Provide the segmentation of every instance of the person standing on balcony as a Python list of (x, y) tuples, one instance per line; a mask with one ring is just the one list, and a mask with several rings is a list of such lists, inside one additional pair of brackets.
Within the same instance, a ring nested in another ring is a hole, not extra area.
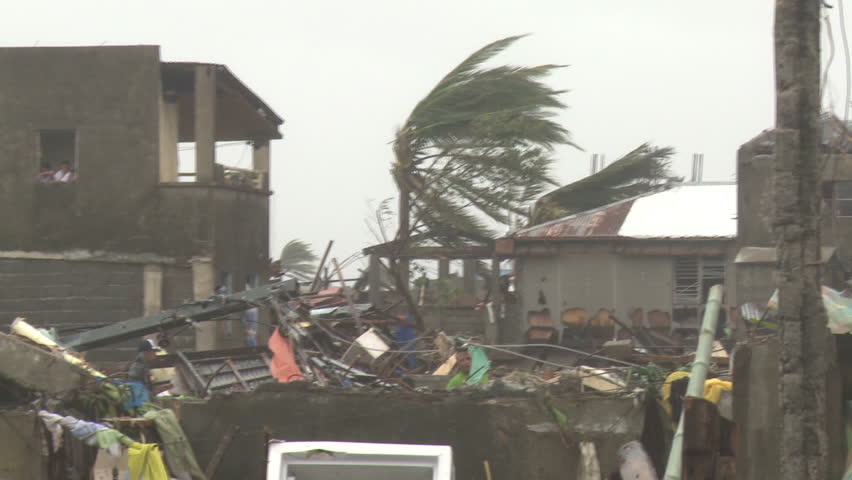
[(72, 173), (69, 162), (64, 161), (60, 164), (60, 168), (53, 175), (53, 183), (71, 183), (73, 173)]

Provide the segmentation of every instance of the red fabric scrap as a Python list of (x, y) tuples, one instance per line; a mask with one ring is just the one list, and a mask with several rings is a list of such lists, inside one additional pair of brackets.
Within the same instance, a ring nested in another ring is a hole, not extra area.
[(268, 347), (274, 353), (270, 363), (270, 371), (273, 377), (277, 379), (280, 383), (285, 383), (300, 380), (305, 380), (295, 358), (292, 341), (281, 334), (277, 327), (268, 340)]

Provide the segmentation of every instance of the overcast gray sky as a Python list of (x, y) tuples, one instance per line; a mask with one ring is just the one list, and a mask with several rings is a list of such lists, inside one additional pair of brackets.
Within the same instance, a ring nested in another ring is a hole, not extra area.
[[(292, 237), (310, 241), (320, 253), (328, 239), (336, 240), (334, 255), (341, 259), (375, 241), (365, 224), (371, 204), (396, 194), (388, 170), (393, 155), (388, 143), (412, 107), (443, 75), (474, 50), (491, 41), (514, 34), (532, 33), (499, 58), (499, 62), (530, 64), (553, 63), (571, 65), (549, 79), (552, 86), (570, 90), (565, 99), (570, 108), (560, 117), (585, 152), (567, 149), (558, 152), (557, 176), (566, 183), (588, 174), (590, 153), (604, 153), (610, 162), (645, 141), (676, 147), (675, 169), (688, 177), (692, 153), (705, 153), (704, 180), (733, 180), (737, 147), (773, 123), (772, 0), (720, 0), (709, 2), (682, 0), (613, 0), (601, 2), (561, 0), (510, 1), (506, 0), (354, 1), (89, 1), (18, 2), (0, 18), (3, 46), (159, 44), (163, 60), (224, 63), (286, 120), (283, 139), (273, 144), (273, 175), (272, 256)], [(842, 52), (837, 50), (827, 99), (842, 105), (846, 79)], [(839, 43), (837, 8), (827, 11), (835, 26), (835, 40)]]

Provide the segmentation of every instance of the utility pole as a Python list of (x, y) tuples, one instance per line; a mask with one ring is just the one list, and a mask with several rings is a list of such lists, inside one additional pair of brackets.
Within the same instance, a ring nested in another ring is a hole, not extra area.
[(834, 361), (833, 343), (828, 330), (826, 314), (822, 302), (820, 276), (820, 179), (818, 166), (821, 152), (820, 116), (820, 0), (775, 0), (775, 62), (776, 96), (775, 159), (773, 176), (774, 208), (772, 223), (778, 254), (779, 323), (780, 329), (779, 401), (782, 414), (780, 450), (780, 480), (829, 479), (829, 440), (827, 430), (827, 374)]

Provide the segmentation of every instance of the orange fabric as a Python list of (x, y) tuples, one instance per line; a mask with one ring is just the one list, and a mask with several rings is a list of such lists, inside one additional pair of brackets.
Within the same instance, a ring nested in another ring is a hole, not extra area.
[(302, 373), (295, 359), (292, 341), (280, 334), (277, 327), (270, 337), (268, 343), (269, 349), (274, 353), (270, 363), (270, 371), (273, 377), (277, 379), (280, 383), (285, 383), (298, 380), (304, 380)]

